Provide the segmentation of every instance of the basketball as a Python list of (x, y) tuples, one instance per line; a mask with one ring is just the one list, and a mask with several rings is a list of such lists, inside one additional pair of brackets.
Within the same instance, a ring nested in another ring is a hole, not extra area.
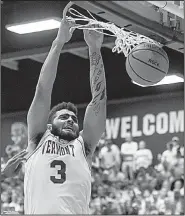
[(146, 86), (150, 86), (155, 84), (162, 80), (166, 75), (168, 73), (169, 65), (169, 60), (167, 55), (165, 51), (157, 45), (148, 43), (142, 43), (134, 48), (128, 56), (126, 60), (126, 69), (129, 76), (132, 80), (141, 85)]

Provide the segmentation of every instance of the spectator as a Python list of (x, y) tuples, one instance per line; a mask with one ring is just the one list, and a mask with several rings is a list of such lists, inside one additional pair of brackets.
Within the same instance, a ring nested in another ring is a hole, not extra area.
[(180, 194), (183, 198), (184, 196), (184, 186), (183, 186), (180, 191)]
[(134, 174), (134, 156), (138, 148), (138, 147), (137, 143), (133, 141), (131, 135), (125, 138), (126, 142), (124, 142), (121, 146), (122, 165), (121, 168), (122, 172), (126, 173), (129, 179), (133, 180)]
[(11, 201), (9, 205), (9, 207), (11, 207), (13, 211), (20, 212), (21, 210), (21, 208), (19, 204), (18, 205), (19, 201), (18, 203), (19, 198), (19, 194), (15, 192), (17, 191), (13, 190), (12, 193), (11, 197)]
[(170, 191), (171, 184), (169, 180), (164, 180), (166, 181), (163, 181), (161, 189), (163, 189), (167, 191)]
[(11, 138), (14, 144), (15, 145), (21, 146), (20, 147), (21, 149), (25, 149), (27, 146), (27, 126), (22, 122), (16, 122), (12, 124), (11, 129)]
[(8, 157), (8, 159), (12, 158), (14, 156), (21, 151), (21, 150), (20, 146), (12, 145), (7, 145), (5, 151)]
[(1, 202), (2, 200), (1, 209), (3, 211), (8, 210), (10, 201), (11, 199), (10, 192), (9, 194), (8, 190), (4, 191), (1, 193)]
[(157, 201), (159, 193), (157, 190), (153, 190), (152, 192), (153, 200), (154, 205)]
[(92, 177), (92, 183), (93, 183), (98, 186), (102, 184), (102, 179), (99, 173), (95, 172), (94, 171), (94, 175)]
[(183, 214), (184, 210), (183, 211), (184, 200), (181, 198), (180, 193), (179, 191), (175, 191), (174, 194), (174, 202), (175, 206), (174, 204), (174, 210), (173, 214), (177, 215), (178, 213), (178, 215)]
[(171, 171), (172, 174), (175, 179), (181, 178), (182, 175), (184, 175), (184, 159), (181, 155), (180, 151), (178, 151), (176, 155), (174, 160), (173, 161)]
[(176, 136), (175, 135), (172, 139), (173, 147), (172, 151), (174, 155), (175, 156), (176, 156), (178, 151), (180, 151), (180, 147), (179, 138)]
[(134, 159), (135, 165), (135, 169), (138, 170), (141, 168), (145, 168), (146, 169), (151, 165), (152, 165), (153, 156), (151, 150), (146, 148), (146, 144), (145, 141), (140, 141), (139, 144), (139, 149), (135, 154)]
[(180, 152), (181, 156), (184, 157), (184, 145), (181, 145), (180, 142), (179, 138), (176, 136), (172, 138), (173, 148), (173, 150), (172, 150), (175, 156), (179, 153), (177, 152)]
[(26, 149), (27, 145), (27, 126), (22, 122), (16, 122), (11, 125), (11, 138), (13, 142), (13, 144), (11, 144), (7, 145), (5, 151), (9, 159), (15, 155), (21, 151), (21, 150)]
[(101, 149), (99, 157), (100, 157), (101, 165), (102, 168), (105, 169), (109, 169), (115, 167), (119, 170), (120, 164), (120, 151), (117, 145), (113, 144), (112, 140), (107, 140), (106, 145)]
[(172, 150), (173, 148), (173, 142), (171, 142), (173, 141), (169, 142), (166, 144), (167, 150), (165, 150), (162, 154), (161, 161), (162, 163), (166, 163), (170, 170), (171, 166), (171, 162), (172, 163), (174, 159), (174, 155)]
[(100, 139), (97, 147), (100, 147), (101, 148), (106, 145), (106, 139), (107, 141), (106, 134), (105, 132), (104, 132), (101, 137), (101, 139)]
[(184, 146), (181, 146), (180, 151), (182, 157), (184, 158)]
[(101, 202), (100, 204), (99, 198), (96, 197), (96, 198), (92, 200), (90, 204), (91, 214), (96, 215), (100, 215), (102, 211), (101, 206)]
[(167, 191), (165, 189), (161, 189), (159, 193), (159, 194), (156, 204), (157, 209), (160, 214), (165, 214), (165, 209), (166, 211), (165, 204), (165, 199), (167, 195)]
[(111, 182), (115, 182), (119, 183), (117, 182), (122, 182), (127, 181), (127, 179), (126, 175), (122, 172), (121, 172), (115, 167), (114, 167), (108, 171), (107, 174), (107, 180)]
[(102, 214), (106, 215), (117, 214), (121, 214), (121, 209), (119, 205), (115, 202), (114, 201), (114, 200), (109, 198), (107, 202), (106, 209), (105, 207), (102, 213)]
[(6, 163), (3, 157), (1, 157), (1, 170), (4, 169)]
[(160, 172), (162, 169), (163, 171), (163, 166), (161, 161), (162, 155), (163, 154), (157, 154), (157, 162), (155, 166), (154, 166), (157, 171)]
[(182, 179), (176, 179), (173, 183), (172, 181), (171, 189), (174, 193), (174, 191), (179, 191), (180, 192), (184, 185), (184, 180)]
[(171, 197), (170, 198), (172, 210), (172, 214), (176, 214), (179, 215), (183, 213), (184, 212), (183, 205), (184, 205), (183, 202), (184, 198), (182, 196), (181, 198), (180, 190), (176, 189), (178, 190), (174, 189)]
[(168, 168), (167, 164), (166, 163), (162, 163), (164, 164), (161, 164), (161, 168), (162, 169), (158, 170), (158, 179), (163, 180), (161, 181), (168, 180), (173, 181), (172, 173), (171, 172)]
[(100, 167), (100, 162), (99, 153), (99, 149), (96, 148), (94, 154), (93, 153), (92, 164), (92, 168), (98, 169), (97, 170), (97, 172)]

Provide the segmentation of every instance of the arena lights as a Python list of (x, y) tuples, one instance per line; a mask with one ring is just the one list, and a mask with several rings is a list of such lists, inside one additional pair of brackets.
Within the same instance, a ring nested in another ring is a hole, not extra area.
[(165, 76), (161, 81), (156, 84), (149, 86), (144, 86), (137, 83), (133, 81), (131, 82), (134, 84), (138, 85), (142, 87), (149, 87), (161, 85), (172, 84), (177, 83), (184, 82), (184, 79), (183, 78), (178, 76), (179, 75), (167, 75), (169, 76)]
[(32, 22), (23, 23), (8, 25), (6, 25), (6, 29), (13, 32), (20, 34), (24, 34), (38, 32), (48, 30), (55, 29), (59, 28), (60, 24), (60, 19), (58, 18), (48, 18), (48, 19), (32, 21)]

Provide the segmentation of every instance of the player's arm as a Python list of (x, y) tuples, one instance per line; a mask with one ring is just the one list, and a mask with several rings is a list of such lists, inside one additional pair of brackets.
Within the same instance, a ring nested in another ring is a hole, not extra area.
[(96, 32), (92, 30), (84, 30), (84, 38), (89, 48), (90, 68), (90, 88), (91, 86), (92, 99), (88, 106), (87, 106), (84, 119), (83, 126), (82, 136), (85, 144), (87, 156), (88, 155), (92, 156), (95, 150), (97, 144), (105, 130), (106, 114), (106, 103), (107, 99), (106, 90), (106, 84), (104, 66), (100, 49), (103, 41), (103, 34)]
[(27, 118), (28, 126), (28, 150), (29, 152), (33, 151), (38, 143), (39, 142), (38, 137), (41, 137), (46, 130), (47, 126), (48, 117), (50, 109), (51, 103), (51, 97), (53, 86), (56, 76), (58, 63), (61, 51), (65, 43), (69, 41), (72, 35), (72, 31), (70, 31), (70, 27), (74, 26), (74, 23), (70, 22), (65, 19), (61, 20), (61, 24), (56, 38), (53, 42), (51, 48), (47, 57), (41, 69), (41, 70), (35, 93), (34, 98), (28, 112)]

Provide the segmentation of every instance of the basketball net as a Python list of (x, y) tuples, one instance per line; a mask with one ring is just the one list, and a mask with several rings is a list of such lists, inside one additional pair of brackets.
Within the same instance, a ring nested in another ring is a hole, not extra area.
[[(107, 23), (100, 21), (96, 20), (91, 13), (87, 10), (87, 11), (91, 17), (91, 18), (88, 17), (82, 14), (76, 10), (72, 8), (69, 8), (68, 11), (70, 14), (74, 16), (75, 17), (67, 16), (66, 15), (66, 19), (70, 21), (83, 21), (86, 23), (85, 24), (72, 27), (73, 28), (83, 29), (94, 30), (105, 35), (116, 37), (115, 44), (115, 45), (112, 50), (112, 52), (122, 53), (127, 57), (132, 50), (138, 45), (142, 43), (149, 43), (154, 44), (160, 47), (163, 45), (143, 35), (134, 32), (124, 28), (120, 28), (115, 25), (114, 23), (108, 22)], [(113, 34), (106, 33), (102, 30), (106, 30), (112, 33)]]

